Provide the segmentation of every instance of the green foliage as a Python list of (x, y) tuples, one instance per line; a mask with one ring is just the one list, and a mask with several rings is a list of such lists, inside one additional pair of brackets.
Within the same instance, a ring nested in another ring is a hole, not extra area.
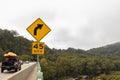
[(19, 59), (23, 61), (30, 61), (31, 57), (29, 55), (23, 54), (24, 55), (19, 55)]
[[(19, 36), (17, 32), (12, 30), (10, 31), (6, 29), (4, 30), (0, 29), (0, 60), (1, 60), (4, 54), (8, 52), (13, 52), (17, 54), (18, 55), (22, 55), (22, 57), (24, 57), (25, 57), (24, 54), (27, 55), (31, 56), (31, 41), (21, 36)], [(29, 59), (25, 58), (27, 61)], [(21, 58), (23, 59), (23, 60), (25, 59)]]
[(120, 71), (115, 71), (109, 74), (100, 74), (100, 75), (93, 78), (92, 80), (99, 80), (97, 79), (104, 80), (120, 80)]
[[(110, 74), (111, 72), (116, 70), (117, 67), (117, 70), (120, 70), (120, 67), (117, 66), (116, 68), (116, 60), (117, 60), (119, 59), (114, 60), (116, 59), (112, 58), (116, 56), (109, 57), (111, 56), (99, 56), (95, 55), (93, 56), (85, 54), (70, 54), (64, 53), (56, 57), (55, 61), (51, 61), (51, 59), (48, 59), (44, 57), (43, 59), (45, 59), (45, 62), (41, 62), (41, 66), (45, 77), (45, 80), (49, 80), (51, 78), (53, 80), (61, 79), (63, 77), (70, 76), (74, 77), (76, 76), (83, 75), (96, 76), (102, 74)], [(47, 64), (45, 67), (44, 65), (47, 63)], [(104, 76), (104, 75), (101, 76), (104, 78)], [(51, 55), (55, 55), (57, 54), (53, 54)], [(104, 80), (105, 80), (105, 79), (102, 79)], [(48, 74), (49, 73), (51, 74)]]

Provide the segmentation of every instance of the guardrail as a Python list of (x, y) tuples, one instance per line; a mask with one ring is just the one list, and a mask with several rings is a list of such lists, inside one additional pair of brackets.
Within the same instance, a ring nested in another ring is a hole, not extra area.
[(41, 72), (41, 67), (39, 61), (37, 64), (37, 79), (35, 80), (43, 80), (43, 72)]

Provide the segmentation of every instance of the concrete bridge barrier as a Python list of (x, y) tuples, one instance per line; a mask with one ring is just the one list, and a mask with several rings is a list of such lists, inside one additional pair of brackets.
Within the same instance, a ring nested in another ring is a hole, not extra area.
[(18, 71), (18, 72), (11, 76), (7, 79), (5, 80), (27, 80), (28, 76), (32, 73), (31, 72), (37, 64), (38, 63), (33, 63), (33, 64), (23, 69), (20, 70), (22, 71)]

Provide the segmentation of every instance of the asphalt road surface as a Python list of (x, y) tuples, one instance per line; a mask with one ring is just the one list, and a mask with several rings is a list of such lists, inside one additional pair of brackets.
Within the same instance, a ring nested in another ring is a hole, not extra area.
[[(12, 75), (13, 75), (17, 72), (11, 71), (4, 70), (3, 74), (2, 72), (1, 74), (1, 67), (0, 69), (0, 80), (5, 80)], [(33, 64), (32, 62), (30, 63), (25, 63), (21, 66), (21, 70)], [(1, 65), (1, 64), (0, 63), (0, 65)], [(19, 71), (18, 70), (18, 72), (19, 72)]]

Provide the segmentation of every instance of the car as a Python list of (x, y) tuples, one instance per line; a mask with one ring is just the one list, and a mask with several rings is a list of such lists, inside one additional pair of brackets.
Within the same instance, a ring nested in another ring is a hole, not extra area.
[(26, 64), (30, 63), (28, 62), (30, 61), (25, 61)]
[(21, 64), (18, 57), (16, 56), (5, 56), (4, 59), (1, 64), (1, 73), (5, 72), (4, 71), (4, 70), (8, 70), (9, 71), (14, 70), (16, 72), (19, 70), (21, 70)]

